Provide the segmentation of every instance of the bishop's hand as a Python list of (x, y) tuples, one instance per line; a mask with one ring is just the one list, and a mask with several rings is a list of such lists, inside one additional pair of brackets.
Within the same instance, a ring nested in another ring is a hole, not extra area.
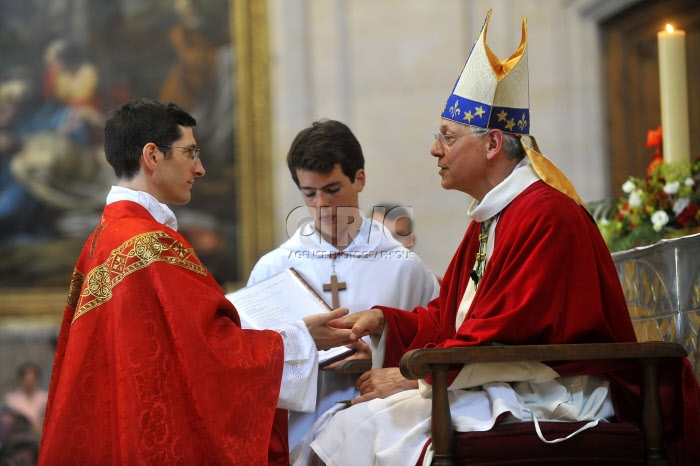
[(303, 318), (311, 336), (316, 344), (317, 349), (324, 350), (354, 342), (358, 338), (351, 338), (351, 330), (339, 327), (330, 327), (328, 323), (347, 315), (349, 311), (347, 308), (339, 308), (330, 312), (311, 315)]
[(400, 372), (400, 368), (375, 368), (361, 375), (355, 387), (360, 391), (360, 396), (353, 399), (350, 404), (355, 404), (371, 400), (377, 398), (385, 398), (401, 391), (418, 388), (418, 381), (406, 379)]
[(328, 322), (328, 325), (340, 329), (351, 329), (350, 339), (354, 341), (364, 336), (369, 335), (381, 336), (385, 326), (385, 319), (383, 313), (380, 309), (372, 308), (374, 309), (365, 310), (342, 317)]

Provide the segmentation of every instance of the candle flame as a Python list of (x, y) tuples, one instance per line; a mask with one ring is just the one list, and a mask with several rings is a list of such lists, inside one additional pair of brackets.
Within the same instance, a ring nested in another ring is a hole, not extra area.
[(666, 28), (667, 32), (672, 33), (674, 32), (674, 29), (672, 25), (668, 24), (666, 24)]

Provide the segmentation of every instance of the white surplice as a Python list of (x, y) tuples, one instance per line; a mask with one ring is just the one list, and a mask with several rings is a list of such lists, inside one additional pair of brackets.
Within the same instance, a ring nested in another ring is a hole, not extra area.
[[(454, 429), (460, 432), (485, 431), (492, 428), (501, 414), (509, 412), (507, 422), (534, 421), (537, 429), (537, 421), (591, 421), (583, 428), (589, 428), (614, 415), (607, 381), (591, 376), (561, 377), (547, 365), (537, 362), (483, 363), (465, 365), (449, 388), (448, 396)], [(431, 387), (421, 379), (419, 389), (401, 392), (384, 399), (376, 399), (350, 407), (313, 426), (318, 433), (311, 447), (327, 466), (347, 466), (361, 464), (396, 466), (415, 465), (430, 434)], [(483, 221), (497, 214), (525, 189), (539, 179), (525, 158), (505, 180), (485, 196), (482, 202), (472, 204), (468, 214), (477, 221)], [(457, 311), (456, 330), (462, 325), (475, 294), (474, 286), (470, 281)], [(386, 343), (384, 335), (372, 339), (373, 367), (381, 367)], [(496, 221), (491, 224), (486, 250), (487, 258), (493, 253)], [(430, 464), (433, 452), (429, 448), (422, 464)], [(566, 439), (544, 439), (540, 433), (542, 441), (558, 442)]]
[[(416, 254), (403, 246), (379, 223), (363, 216), (361, 228), (351, 244), (341, 251), (323, 239), (311, 222), (302, 225), (288, 241), (261, 258), (252, 271), (248, 285), (256, 283), (292, 267), (331, 305), (332, 293), (323, 290), (323, 285), (330, 283), (330, 277), (334, 271), (339, 281), (346, 283), (346, 290), (339, 291), (339, 306), (349, 308), (351, 313), (370, 308), (375, 305), (383, 305), (410, 310), (417, 306), (425, 305), (439, 294), (439, 285), (435, 276), (422, 262)], [(290, 450), (294, 448), (322, 414), (340, 407), (336, 402), (357, 396), (355, 385), (358, 376), (341, 376), (330, 371), (320, 371), (318, 378), (318, 398), (314, 408), (305, 410), (298, 409), (290, 410), (289, 425)]]

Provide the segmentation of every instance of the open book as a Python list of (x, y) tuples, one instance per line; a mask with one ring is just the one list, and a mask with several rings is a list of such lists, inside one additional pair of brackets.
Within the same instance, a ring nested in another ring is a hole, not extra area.
[[(259, 329), (276, 329), (279, 324), (299, 320), (306, 316), (331, 311), (331, 307), (315, 291), (293, 268), (288, 268), (282, 272), (265, 280), (226, 295), (236, 308), (241, 319), (242, 328)], [(319, 350), (319, 364), (323, 366), (349, 355), (354, 351), (346, 347), (342, 346), (326, 350)]]

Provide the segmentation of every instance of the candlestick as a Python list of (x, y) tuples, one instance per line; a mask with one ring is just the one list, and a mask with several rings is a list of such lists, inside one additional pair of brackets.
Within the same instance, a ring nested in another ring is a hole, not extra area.
[(690, 153), (687, 93), (687, 85), (685, 47), (685, 32), (680, 30), (674, 30), (671, 25), (667, 25), (665, 30), (657, 33), (659, 52), (660, 90), (661, 104), (661, 119), (663, 134), (663, 156), (665, 162), (672, 162), (689, 161)]

